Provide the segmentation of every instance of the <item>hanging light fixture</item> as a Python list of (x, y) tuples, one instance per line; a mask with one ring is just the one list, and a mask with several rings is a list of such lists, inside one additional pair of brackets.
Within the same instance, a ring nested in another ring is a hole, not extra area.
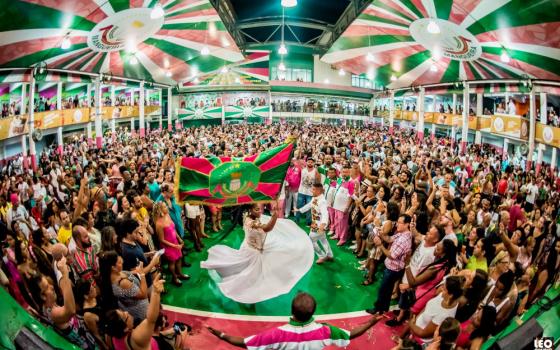
[(282, 18), (281, 37), (281, 44), (279, 48), (278, 53), (280, 55), (286, 55), (288, 52), (284, 41), (284, 37), (285, 19), (285, 15), (284, 8), (282, 8)]
[(223, 75), (224, 74), (228, 73), (228, 68), (225, 66), (223, 66), (220, 71)]
[(286, 71), (286, 67), (283, 61), (282, 60), (278, 66), (278, 70), (284, 72), (282, 71)]
[(441, 32), (441, 30), (438, 24), (437, 24), (433, 19), (429, 21), (427, 28), (428, 33), (433, 34), (440, 34)]
[(330, 81), (327, 77), (324, 81), (324, 84), (330, 84)]
[(501, 61), (505, 63), (509, 63), (511, 59), (510, 58), (505, 49), (504, 49), (501, 54), (500, 57)]
[(433, 50), (431, 52), (432, 58), (437, 61), (438, 59), (439, 61), (442, 57), (442, 52), (440, 47), (438, 46), (434, 46)]
[(345, 70), (341, 68), (340, 68), (338, 73), (340, 77), (341, 76), (345, 76), (346, 74)]
[(235, 83), (238, 84), (242, 83), (241, 82), (239, 77), (236, 77), (235, 79)]
[(136, 56), (134, 55), (132, 55), (129, 60), (129, 62), (131, 65), (135, 65), (138, 64), (138, 60)]
[(171, 71), (168, 70), (165, 74), (166, 77), (172, 77), (172, 75)]
[(439, 71), (438, 70), (438, 69), (435, 63), (433, 63), (430, 68), (430, 71), (435, 72)]
[(396, 81), (397, 79), (397, 77), (393, 74), (390, 78), (391, 81)]
[(297, 0), (281, 0), (281, 5), (284, 7), (293, 7), (297, 6)]
[(71, 46), (71, 42), (67, 35), (62, 41), (61, 44), (61, 49), (66, 50), (70, 48)]
[[(209, 55), (210, 51), (207, 45), (207, 32), (208, 31), (204, 30), (204, 44), (200, 50), (200, 54), (203, 56), (205, 56)], [(198, 27), (198, 24), (197, 25)]]
[(164, 11), (161, 5), (162, 4), (157, 3), (151, 11), (150, 14), (150, 18), (152, 19), (156, 19), (160, 18), (164, 16)]
[(193, 81), (194, 84), (199, 84), (200, 81), (199, 80), (197, 76)]

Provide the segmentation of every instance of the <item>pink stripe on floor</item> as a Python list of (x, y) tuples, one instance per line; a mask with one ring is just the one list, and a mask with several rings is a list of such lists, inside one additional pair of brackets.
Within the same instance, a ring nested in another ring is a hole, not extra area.
[[(188, 345), (193, 349), (233, 350), (237, 348), (225, 343), (209, 333), (205, 326), (210, 326), (224, 332), (229, 335), (240, 336), (244, 338), (269, 329), (283, 325), (289, 321), (287, 316), (285, 322), (242, 321), (189, 315), (170, 311), (165, 311), (171, 325), (174, 321), (179, 321), (190, 325), (193, 329), (192, 334), (188, 341)], [(374, 349), (390, 349), (395, 345), (390, 337), (401, 331), (403, 327), (393, 328), (387, 327), (382, 320), (360, 337), (352, 340), (349, 346), (345, 348), (351, 350)], [(344, 329), (349, 330), (366, 322), (371, 316), (361, 316), (345, 319), (338, 319), (330, 321), (322, 321)], [(337, 347), (331, 346), (324, 349), (340, 349)]]

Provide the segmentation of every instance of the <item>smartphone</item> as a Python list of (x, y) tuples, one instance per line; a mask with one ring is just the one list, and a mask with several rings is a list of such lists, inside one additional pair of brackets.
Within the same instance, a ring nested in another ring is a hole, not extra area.
[(156, 257), (156, 256), (158, 257), (163, 255), (165, 251), (165, 249), (161, 249), (157, 251), (154, 256)]

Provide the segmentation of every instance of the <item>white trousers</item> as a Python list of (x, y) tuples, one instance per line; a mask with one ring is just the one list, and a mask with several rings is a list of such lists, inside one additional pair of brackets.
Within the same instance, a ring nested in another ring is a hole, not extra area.
[(325, 233), (319, 233), (312, 230), (309, 236), (311, 238), (315, 252), (319, 258), (323, 258), (327, 257), (332, 258), (333, 254), (327, 239)]
[(293, 192), (288, 190), (285, 199), (285, 209), (284, 218), (289, 218), (289, 216), (293, 216), (294, 215), (293, 210), (296, 209), (297, 201), (297, 196), (298, 192)]

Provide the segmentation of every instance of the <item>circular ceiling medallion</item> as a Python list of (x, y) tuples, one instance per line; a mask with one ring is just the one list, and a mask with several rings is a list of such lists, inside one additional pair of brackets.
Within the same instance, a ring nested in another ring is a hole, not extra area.
[(164, 16), (153, 20), (150, 16), (152, 9), (148, 8), (134, 8), (121, 11), (109, 16), (97, 24), (89, 34), (87, 40), (88, 46), (93, 50), (99, 52), (104, 52), (119, 51), (129, 47), (133, 47), (149, 38), (157, 32), (162, 26), (164, 22)]
[[(481, 46), (477, 39), (469, 32), (465, 29), (454, 23), (440, 19), (423, 18), (415, 21), (410, 25), (410, 33), (414, 40), (432, 52), (434, 56), (440, 55), (455, 60), (463, 60), (470, 61), (478, 59), (482, 54)], [(441, 33), (433, 34), (428, 31), (428, 24), (433, 20), (439, 27)]]

